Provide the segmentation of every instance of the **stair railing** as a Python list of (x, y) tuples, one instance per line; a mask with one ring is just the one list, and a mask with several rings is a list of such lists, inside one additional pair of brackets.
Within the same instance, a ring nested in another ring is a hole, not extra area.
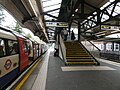
[[(95, 57), (96, 57), (100, 58), (100, 54), (101, 50), (90, 41), (85, 39), (83, 40), (85, 41), (81, 41), (81, 42), (86, 49)], [(84, 38), (83, 36), (82, 38)]]
[(61, 35), (60, 36), (60, 46), (63, 58), (66, 63), (66, 48), (64, 42), (64, 41)]

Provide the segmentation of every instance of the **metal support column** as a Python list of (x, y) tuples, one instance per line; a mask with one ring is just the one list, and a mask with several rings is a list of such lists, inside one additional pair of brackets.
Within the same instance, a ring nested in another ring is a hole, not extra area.
[(81, 28), (79, 20), (78, 22), (78, 41), (80, 41), (80, 35), (81, 33), (80, 32)]
[(118, 47), (119, 49), (120, 52), (120, 43), (118, 43), (119, 45)]
[(114, 51), (114, 42), (112, 42), (112, 51)]
[(71, 24), (69, 24), (68, 31), (69, 37), (70, 35)]
[(104, 51), (106, 51), (106, 42), (104, 42)]

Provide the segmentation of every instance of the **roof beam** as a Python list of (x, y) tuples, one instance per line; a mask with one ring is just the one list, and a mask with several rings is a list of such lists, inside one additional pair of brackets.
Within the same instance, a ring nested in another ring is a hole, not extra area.
[(78, 25), (78, 23), (74, 21), (72, 22)]
[(82, 0), (81, 3), (81, 14), (84, 14), (84, 2), (86, 1)]
[(80, 17), (86, 17), (90, 16), (90, 14), (86, 14), (74, 12), (76, 13), (74, 14)]
[(41, 2), (47, 2), (52, 0), (45, 0)]
[(69, 18), (70, 18), (75, 11), (79, 6), (81, 3), (80, 4), (81, 0), (77, 0), (72, 10), (71, 11)]
[(49, 30), (56, 31), (53, 29), (48, 27)]
[(101, 10), (100, 9), (86, 2), (84, 2), (85, 4), (97, 10)]
[(62, 3), (59, 3), (55, 4), (43, 7), (44, 8), (45, 8), (57, 5), (58, 5)]
[(58, 19), (58, 17), (52, 15), (47, 13), (44, 13), (44, 15), (46, 15), (56, 19)]
[[(113, 16), (114, 9), (116, 8), (118, 2), (119, 4), (120, 2), (119, 0), (117, 0), (113, 2), (107, 6), (102, 10), (96, 10), (97, 13), (93, 15), (91, 15), (92, 17), (88, 19), (87, 17), (86, 21), (81, 23), (82, 27), (83, 25), (86, 30), (85, 31), (95, 27), (98, 25), (102, 24), (109, 21), (114, 19), (115, 17), (120, 16), (119, 14), (115, 16)], [(110, 6), (113, 6), (112, 10), (110, 11), (112, 11), (110, 15), (107, 10), (108, 10)], [(103, 21), (101, 20), (105, 17), (103, 16), (106, 15), (109, 17), (107, 20)], [(89, 21), (92, 21), (94, 24), (89, 23)], [(90, 26), (91, 24), (91, 27), (87, 27), (87, 25)], [(96, 17), (97, 17), (97, 18), (96, 19)]]
[(57, 9), (50, 10), (45, 12), (46, 13), (52, 12), (60, 9), (61, 8), (57, 8)]

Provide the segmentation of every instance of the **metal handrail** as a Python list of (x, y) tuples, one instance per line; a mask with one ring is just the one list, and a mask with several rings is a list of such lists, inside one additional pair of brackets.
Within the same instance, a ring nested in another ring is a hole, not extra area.
[(66, 46), (65, 46), (63, 38), (62, 38), (60, 34), (60, 45), (62, 53), (63, 58), (66, 63)]
[(100, 57), (100, 54), (101, 50), (90, 41), (85, 39), (82, 35), (81, 37), (85, 40), (80, 42), (84, 45), (84, 46), (92, 55), (96, 57)]

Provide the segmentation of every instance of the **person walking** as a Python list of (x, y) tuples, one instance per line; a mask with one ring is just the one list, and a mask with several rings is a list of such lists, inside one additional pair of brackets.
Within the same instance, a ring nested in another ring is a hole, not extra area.
[(74, 44), (75, 35), (72, 29), (71, 35), (72, 45)]
[(67, 39), (67, 37), (68, 33), (67, 30), (64, 29), (64, 41), (68, 40)]
[(72, 29), (71, 36), (71, 40), (74, 40), (75, 39), (75, 35)]

